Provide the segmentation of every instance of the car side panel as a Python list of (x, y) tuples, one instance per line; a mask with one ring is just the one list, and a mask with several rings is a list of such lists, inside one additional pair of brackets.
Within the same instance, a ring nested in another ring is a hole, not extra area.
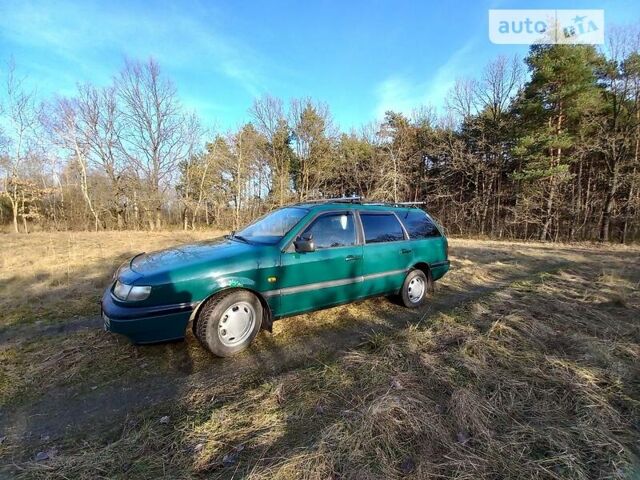
[(245, 288), (260, 292), (273, 288), (269, 281), (270, 277), (278, 275), (280, 250), (277, 246), (261, 246), (255, 245), (242, 255), (225, 258), (204, 259), (199, 262), (187, 262), (191, 258), (185, 253), (185, 266), (179, 265), (145, 275), (136, 274), (128, 268), (121, 269), (118, 278), (127, 280), (127, 283), (141, 285), (153, 285), (151, 295), (145, 300), (132, 304), (128, 302), (118, 302), (127, 307), (143, 307), (202, 301), (219, 291), (229, 288)]
[(299, 253), (294, 251), (282, 253), (280, 270), (277, 283), (279, 289), (272, 293), (279, 296), (280, 300), (275, 316), (279, 317), (293, 315), (351, 301), (359, 297), (363, 262), (362, 245), (323, 249), (305, 253)]
[(446, 265), (446, 269), (444, 270), (446, 259), (446, 240), (442, 237), (434, 237), (425, 239), (412, 240), (413, 248), (413, 264), (424, 263), (428, 264), (434, 281), (443, 276), (448, 269), (448, 262)]
[(363, 247), (364, 262), (363, 267), (363, 281), (360, 293), (362, 297), (380, 294), (396, 293), (401, 287), (407, 272), (413, 263), (413, 242), (408, 240), (394, 242), (367, 244)]

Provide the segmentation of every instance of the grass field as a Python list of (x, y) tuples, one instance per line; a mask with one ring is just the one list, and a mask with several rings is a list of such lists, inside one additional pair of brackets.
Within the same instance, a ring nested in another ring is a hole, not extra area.
[(180, 233), (113, 232), (4, 235), (0, 239), (0, 478), (249, 478), (253, 479), (534, 478), (565, 479), (640, 478), (640, 252), (638, 248), (510, 243), (453, 239), (450, 243), (452, 271), (439, 282), (428, 306), (418, 311), (404, 309), (386, 297), (278, 321), (272, 334), (263, 331), (249, 350), (232, 359), (216, 359), (206, 352), (189, 332), (186, 341), (135, 348), (124, 339), (102, 331), (97, 302), (114, 269), (131, 254), (213, 236), (215, 232)]

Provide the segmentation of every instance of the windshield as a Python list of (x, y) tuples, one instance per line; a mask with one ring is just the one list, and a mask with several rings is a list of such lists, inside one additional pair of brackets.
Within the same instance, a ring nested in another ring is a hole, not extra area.
[(236, 232), (235, 236), (240, 237), (245, 240), (268, 244), (275, 244), (285, 236), (309, 211), (302, 208), (286, 207), (272, 212), (262, 217), (242, 230)]

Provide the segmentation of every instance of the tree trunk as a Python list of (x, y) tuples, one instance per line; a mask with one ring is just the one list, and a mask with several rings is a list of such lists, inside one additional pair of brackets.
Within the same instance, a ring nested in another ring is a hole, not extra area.
[(118, 230), (122, 230), (124, 227), (124, 221), (122, 211), (119, 209), (116, 211), (117, 225)]
[(617, 164), (614, 166), (612, 176), (610, 180), (603, 207), (600, 235), (600, 241), (605, 242), (609, 242), (609, 235), (611, 216), (613, 202), (618, 186), (618, 168)]
[(640, 153), (640, 106), (638, 100), (638, 96), (636, 96), (635, 106), (636, 112), (635, 146), (634, 151), (633, 173), (631, 177), (628, 197), (626, 202), (622, 238), (622, 243), (626, 243), (628, 235), (629, 225), (632, 219), (633, 204), (635, 193), (635, 184), (637, 172), (637, 166), (639, 165)]
[(133, 203), (134, 223), (134, 229), (137, 230), (139, 229), (139, 208), (137, 200), (137, 192), (135, 189), (133, 193), (134, 194)]
[(28, 234), (29, 233), (28, 228), (26, 217), (26, 205), (24, 193), (24, 189), (22, 192), (22, 196), (21, 203), (22, 203), (21, 208), (21, 215), (23, 223), (24, 233)]
[(629, 228), (629, 224), (632, 218), (632, 205), (634, 198), (635, 194), (634, 187), (635, 178), (636, 178), (637, 167), (634, 165), (633, 173), (628, 195), (627, 201), (625, 207), (625, 211), (623, 229), (622, 237), (621, 241), (623, 244), (627, 242)]
[(14, 229), (15, 233), (19, 233), (18, 222), (18, 204), (12, 200), (12, 209), (13, 221)]
[(555, 178), (551, 177), (551, 186), (549, 194), (547, 200), (545, 217), (545, 221), (540, 235), (540, 241), (546, 241), (549, 229), (552, 219), (552, 214), (556, 189)]
[[(555, 174), (552, 172), (550, 180), (551, 182), (551, 187), (547, 201), (546, 216), (543, 228), (541, 233), (540, 240), (546, 240), (552, 220), (553, 203), (557, 188), (557, 180)], [(563, 107), (561, 102), (559, 105), (559, 111), (555, 131), (556, 136), (560, 135), (562, 131)], [(551, 165), (552, 169), (561, 163), (562, 150), (559, 146), (557, 150), (557, 156), (554, 161), (553, 149), (551, 151)]]

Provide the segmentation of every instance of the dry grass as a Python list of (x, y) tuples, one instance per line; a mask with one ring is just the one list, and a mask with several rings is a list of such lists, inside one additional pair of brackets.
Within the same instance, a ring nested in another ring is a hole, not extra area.
[(123, 232), (106, 232), (98, 234), (85, 232), (35, 233), (28, 235), (5, 234), (0, 236), (0, 285), (2, 292), (0, 299), (0, 326), (43, 320), (59, 319), (92, 313), (111, 274), (124, 261), (139, 252), (156, 250), (179, 243), (208, 239), (220, 236), (223, 232), (162, 232), (156, 233), (127, 231)]
[[(640, 265), (636, 249), (569, 249), (492, 242), (452, 241), (454, 269), (440, 285), (431, 309), (410, 313), (384, 300), (375, 300), (276, 323), (274, 335), (262, 335), (253, 351), (232, 360), (216, 361), (202, 352), (190, 336), (185, 346), (169, 345), (137, 349), (118, 339), (91, 330), (4, 346), (2, 389), (29, 378), (22, 390), (31, 394), (70, 388), (81, 396), (96, 383), (108, 396), (109, 386), (129, 385), (143, 395), (150, 393), (150, 382), (176, 382), (177, 390), (161, 395), (142, 410), (128, 409), (126, 418), (82, 432), (69, 433), (39, 448), (57, 448), (46, 462), (35, 462), (31, 453), (20, 452), (29, 439), (0, 443), (0, 458), (13, 458), (12, 474), (27, 478), (244, 478), (256, 479), (531, 478), (565, 479), (630, 478), (639, 475), (637, 457), (640, 445)], [(361, 338), (343, 350), (335, 346), (343, 331), (358, 332)], [(317, 350), (308, 354), (301, 345)]]

